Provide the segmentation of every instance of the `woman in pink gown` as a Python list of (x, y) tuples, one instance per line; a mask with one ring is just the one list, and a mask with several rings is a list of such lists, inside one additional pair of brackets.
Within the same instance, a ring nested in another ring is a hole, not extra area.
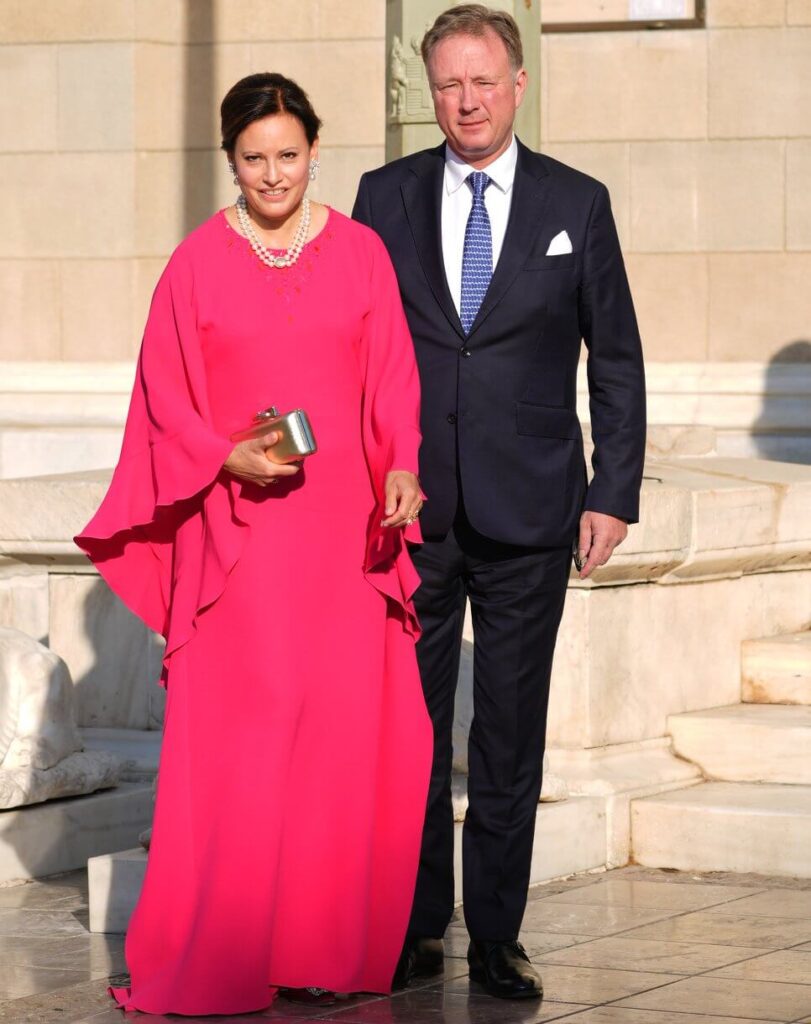
[[(312, 204), (308, 239), (292, 242), (308, 208), (304, 194), (317, 152), (318, 121), (301, 89), (280, 75), (257, 75), (238, 83), (223, 102), (224, 147), (235, 167), (254, 239), (289, 253), (291, 266), (272, 267), (256, 254), (234, 209), (221, 211), (194, 231), (174, 252), (152, 298), (121, 455), (108, 494), (77, 542), (128, 606), (167, 638), (164, 674), (168, 697), (152, 840), (144, 886), (126, 938), (131, 988), (112, 990), (121, 1007), (152, 1013), (235, 1014), (266, 1008), (279, 988), (388, 992), (406, 929), (416, 875), (433, 740), (413, 653), (418, 628), (410, 598), (418, 582), (404, 540), (418, 541), (418, 383), (413, 353), (390, 260), (376, 235), (333, 210)], [(276, 465), (265, 456), (269, 440), (233, 444), (228, 438), (268, 405), (308, 412), (319, 448), (301, 467)]]

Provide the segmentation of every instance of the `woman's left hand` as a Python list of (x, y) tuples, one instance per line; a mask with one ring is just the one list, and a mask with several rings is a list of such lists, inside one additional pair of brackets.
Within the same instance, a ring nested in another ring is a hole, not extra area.
[(398, 527), (411, 524), (416, 520), (423, 505), (423, 500), (418, 478), (415, 474), (404, 470), (393, 470), (387, 474), (384, 485), (385, 497), (385, 512), (386, 518), (381, 521), (381, 527)]

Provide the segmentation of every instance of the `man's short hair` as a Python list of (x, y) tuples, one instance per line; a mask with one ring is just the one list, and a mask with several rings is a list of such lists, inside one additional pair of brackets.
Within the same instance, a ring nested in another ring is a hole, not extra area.
[(488, 30), (495, 32), (505, 45), (513, 72), (517, 73), (523, 66), (523, 51), (519, 28), (513, 17), (505, 11), (489, 8), (482, 4), (470, 3), (455, 6), (440, 14), (423, 38), (421, 45), (421, 54), (426, 67), (433, 51), (442, 40), (457, 35), (483, 36)]

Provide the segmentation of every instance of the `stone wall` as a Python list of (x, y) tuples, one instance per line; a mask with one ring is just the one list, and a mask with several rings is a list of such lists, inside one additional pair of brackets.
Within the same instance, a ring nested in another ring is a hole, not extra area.
[[(1, 0), (0, 7), (0, 289), (0, 360), (98, 361), (131, 359), (136, 350), (152, 288), (166, 258), (183, 234), (234, 195), (217, 142), (217, 105), (226, 88), (244, 74), (273, 67), (302, 81), (324, 119), (322, 175), (314, 193), (344, 212), (350, 209), (359, 173), (383, 161), (385, 122), (384, 0), (116, 0)], [(811, 357), (811, 201), (805, 184), (811, 174), (811, 7), (807, 0), (709, 0), (707, 29), (546, 34), (542, 38), (542, 134), (547, 152), (594, 174), (610, 186), (650, 361), (764, 362)]]
[(359, 173), (384, 161), (384, 2), (369, 0), (151, 0), (0, 0), (0, 326), (0, 360), (123, 360), (135, 355), (153, 286), (168, 255), (186, 232), (233, 198), (235, 190), (218, 145), (218, 106), (224, 92), (240, 77), (258, 70), (278, 70), (302, 81), (324, 121), (321, 180), (313, 193), (344, 211), (350, 210)]
[(707, 0), (707, 29), (542, 34), (542, 137), (545, 151), (592, 174), (609, 184), (648, 357), (667, 362), (811, 360), (811, 290), (804, 285), (811, 277), (811, 102), (811, 4), (806, 0)]

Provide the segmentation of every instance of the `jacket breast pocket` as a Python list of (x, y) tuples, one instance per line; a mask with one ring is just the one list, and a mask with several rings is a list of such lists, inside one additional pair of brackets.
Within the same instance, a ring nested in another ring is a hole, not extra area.
[(573, 252), (555, 255), (530, 256), (523, 266), (523, 270), (528, 271), (541, 271), (570, 269), (576, 265), (577, 254)]
[(517, 434), (547, 438), (571, 440), (581, 440), (581, 430), (577, 413), (567, 408), (536, 405), (528, 402), (516, 402), (516, 426)]

